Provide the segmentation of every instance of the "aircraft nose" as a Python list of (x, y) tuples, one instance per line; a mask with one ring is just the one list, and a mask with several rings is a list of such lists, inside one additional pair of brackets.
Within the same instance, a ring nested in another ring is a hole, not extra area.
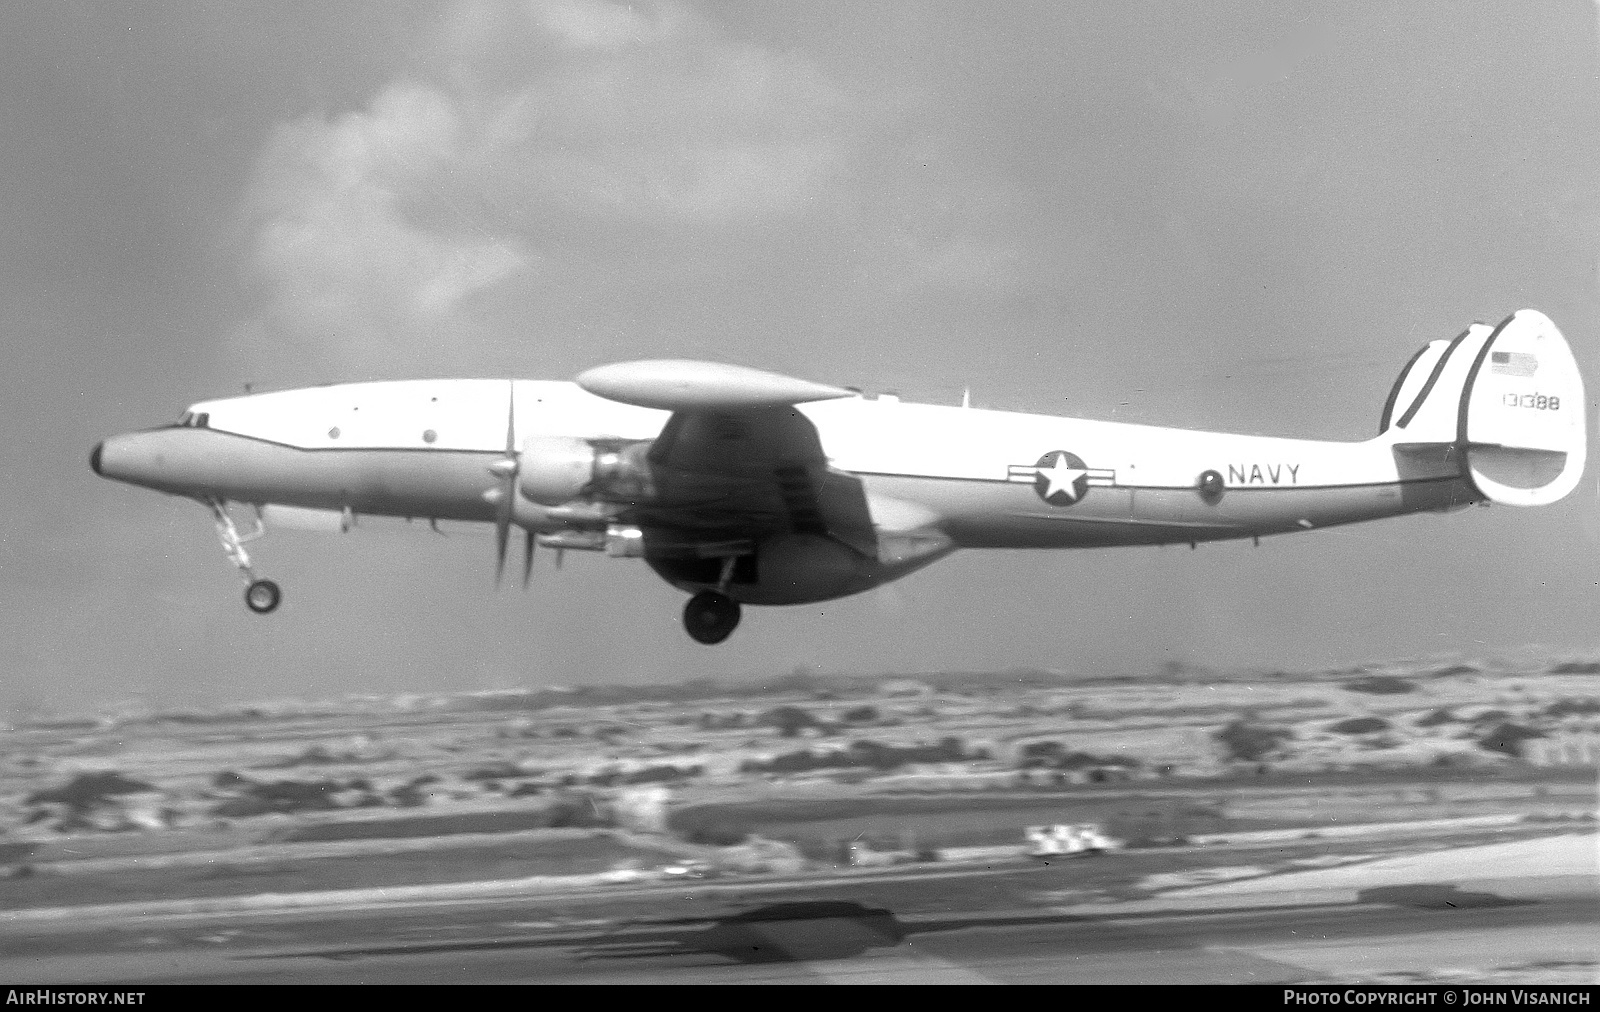
[(215, 441), (204, 438), (213, 435), (205, 430), (175, 426), (162, 427), (119, 434), (107, 437), (94, 446), (89, 455), (89, 466), (96, 475), (111, 480), (172, 493), (188, 493), (197, 487), (206, 487), (206, 481), (226, 472), (226, 459), (221, 463), (204, 443)]

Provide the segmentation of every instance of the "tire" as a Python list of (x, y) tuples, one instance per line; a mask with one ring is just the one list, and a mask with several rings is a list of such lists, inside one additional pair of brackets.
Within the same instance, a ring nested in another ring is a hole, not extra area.
[(275, 610), (281, 602), (282, 594), (279, 585), (270, 580), (262, 579), (251, 582), (245, 592), (245, 601), (248, 608), (258, 614), (266, 614)]
[(685, 606), (683, 617), (685, 629), (694, 640), (704, 645), (714, 645), (727, 639), (738, 625), (741, 617), (741, 609), (738, 602), (719, 592), (708, 590), (695, 594)]

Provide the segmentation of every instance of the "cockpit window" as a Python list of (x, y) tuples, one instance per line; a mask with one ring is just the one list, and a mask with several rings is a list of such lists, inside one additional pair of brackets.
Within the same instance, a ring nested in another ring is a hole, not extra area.
[(186, 427), (209, 428), (209, 413), (203, 412), (198, 413), (187, 411), (180, 418), (179, 426)]

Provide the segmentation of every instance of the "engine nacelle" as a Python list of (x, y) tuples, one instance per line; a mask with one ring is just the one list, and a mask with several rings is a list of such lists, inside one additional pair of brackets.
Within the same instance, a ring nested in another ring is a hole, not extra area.
[(519, 462), (518, 482), (522, 494), (531, 501), (548, 506), (558, 506), (580, 497), (593, 480), (595, 451), (592, 445), (583, 439), (571, 437), (536, 436), (525, 439)]
[(620, 444), (557, 436), (536, 436), (525, 439), (519, 461), (519, 487), (524, 497), (544, 506), (557, 506), (587, 497), (636, 502), (652, 494), (647, 456), (649, 441)]
[(636, 526), (630, 525), (609, 524), (605, 529), (567, 530), (537, 534), (537, 542), (540, 546), (562, 550), (603, 551), (609, 556), (631, 558), (644, 557), (645, 552), (643, 532)]

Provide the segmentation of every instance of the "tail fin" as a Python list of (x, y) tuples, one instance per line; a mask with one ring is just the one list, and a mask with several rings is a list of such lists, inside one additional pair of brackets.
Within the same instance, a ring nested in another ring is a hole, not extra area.
[(1476, 323), (1452, 341), (1433, 341), (1416, 354), (1397, 380), (1385, 406), (1380, 432), (1399, 449), (1447, 444), (1464, 452), (1466, 473), (1484, 496), (1498, 504), (1539, 505), (1557, 502), (1580, 482), (1586, 459), (1586, 405), (1582, 378), (1566, 340), (1549, 318), (1534, 310), (1521, 310), (1494, 328)]

